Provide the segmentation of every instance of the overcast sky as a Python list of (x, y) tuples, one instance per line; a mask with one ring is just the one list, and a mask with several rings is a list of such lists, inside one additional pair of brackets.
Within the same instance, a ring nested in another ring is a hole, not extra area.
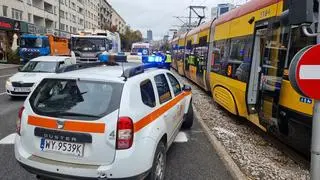
[[(191, 5), (200, 5), (207, 6), (206, 14), (205, 14), (207, 18), (211, 17), (210, 11), (212, 6), (213, 7), (220, 3), (228, 3), (241, 4), (247, 0), (107, 0), (114, 7), (125, 20), (127, 24), (133, 29), (137, 29), (141, 31), (145, 38), (146, 36), (146, 31), (150, 28), (153, 32), (153, 37), (155, 40), (162, 39), (164, 35), (169, 33), (169, 29), (173, 28), (177, 29), (176, 25), (182, 25), (182, 22), (172, 16), (188, 16), (188, 12), (187, 7)], [(207, 21), (210, 19), (205, 19)]]

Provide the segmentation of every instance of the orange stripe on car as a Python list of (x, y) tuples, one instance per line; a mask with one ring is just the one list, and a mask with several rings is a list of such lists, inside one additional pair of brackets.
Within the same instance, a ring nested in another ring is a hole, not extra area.
[(135, 133), (139, 131), (154, 121), (163, 114), (178, 103), (181, 100), (186, 96), (190, 95), (192, 93), (190, 92), (184, 92), (182, 93), (167, 103), (141, 119), (142, 120), (137, 121), (134, 125), (134, 131)]
[[(70, 121), (66, 121), (65, 120), (63, 129), (60, 130), (73, 131), (79, 132), (96, 133), (104, 133), (106, 128), (104, 123), (96, 123), (84, 122)], [(44, 128), (57, 129), (58, 129), (57, 119), (56, 121), (56, 119), (40, 117), (38, 116), (34, 116), (30, 115), (29, 117), (28, 115), (28, 124), (31, 125)]]

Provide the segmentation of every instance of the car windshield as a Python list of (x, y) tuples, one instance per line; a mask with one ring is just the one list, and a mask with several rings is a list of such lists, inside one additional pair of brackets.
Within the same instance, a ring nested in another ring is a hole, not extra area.
[(96, 120), (118, 109), (120, 105), (120, 99), (123, 85), (119, 83), (112, 83), (91, 81), (73, 80), (51, 79), (44, 79), (37, 87), (30, 97), (30, 103), (33, 109), (37, 114), (54, 117), (87, 120)]
[(39, 72), (50, 73), (54, 73), (56, 70), (58, 66), (58, 62), (54, 62), (38, 61), (29, 61), (21, 70), (20, 72)]
[(72, 49), (74, 50), (86, 52), (90, 52), (105, 51), (107, 46), (107, 39), (99, 38), (73, 38), (72, 41)]
[(20, 47), (23, 48), (41, 48), (43, 45), (43, 40), (40, 38), (23, 38), (21, 39), (21, 43)]

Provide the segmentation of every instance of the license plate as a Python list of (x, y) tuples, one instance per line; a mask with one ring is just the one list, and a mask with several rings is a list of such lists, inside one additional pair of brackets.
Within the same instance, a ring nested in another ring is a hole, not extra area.
[(21, 87), (19, 88), (14, 88), (14, 91), (17, 92), (30, 92), (31, 90), (31, 88), (28, 88), (24, 87), (26, 88)]
[(59, 141), (42, 138), (41, 137), (40, 146), (40, 150), (43, 151), (47, 151), (56, 152), (64, 154), (77, 156), (79, 157), (83, 157), (84, 151), (84, 144), (80, 143), (76, 143)]

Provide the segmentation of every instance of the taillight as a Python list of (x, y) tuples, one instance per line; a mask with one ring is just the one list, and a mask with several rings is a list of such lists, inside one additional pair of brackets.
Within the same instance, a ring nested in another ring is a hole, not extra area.
[(134, 136), (133, 127), (133, 121), (128, 117), (121, 117), (118, 119), (117, 126), (117, 132), (116, 149), (120, 150), (127, 149), (128, 149), (132, 146), (133, 140), (133, 134)]
[(21, 122), (22, 114), (24, 110), (24, 106), (22, 106), (19, 110), (18, 115), (18, 119), (16, 125), (16, 132), (18, 135), (22, 135), (20, 134), (21, 128)]

